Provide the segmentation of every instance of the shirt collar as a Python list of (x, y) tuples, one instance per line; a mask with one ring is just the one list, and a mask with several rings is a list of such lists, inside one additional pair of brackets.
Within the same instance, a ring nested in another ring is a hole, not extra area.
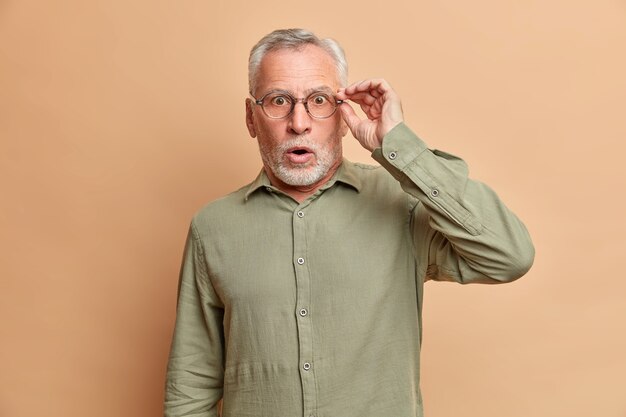
[[(352, 187), (358, 192), (360, 192), (362, 186), (362, 182), (356, 172), (357, 170), (354, 163), (344, 158), (341, 164), (331, 179), (321, 187), (324, 189), (332, 187), (337, 181)], [(263, 188), (269, 189), (274, 188), (271, 184), (269, 179), (263, 168), (252, 183), (249, 185), (244, 197), (246, 201), (256, 190)]]

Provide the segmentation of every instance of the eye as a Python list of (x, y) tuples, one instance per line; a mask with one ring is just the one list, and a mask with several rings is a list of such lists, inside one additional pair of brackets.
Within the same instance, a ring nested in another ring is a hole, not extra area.
[(281, 95), (276, 95), (278, 96), (274, 96), (270, 97), (270, 104), (274, 106), (282, 106), (289, 105), (290, 101), (288, 97)]
[(319, 94), (314, 96), (310, 99), (310, 102), (318, 106), (320, 106), (326, 104), (329, 100), (328, 96), (327, 95)]

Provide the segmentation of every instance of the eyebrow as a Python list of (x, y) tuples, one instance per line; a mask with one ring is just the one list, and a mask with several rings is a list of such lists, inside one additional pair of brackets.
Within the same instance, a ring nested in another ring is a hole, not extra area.
[(323, 85), (325, 86), (320, 86), (305, 90), (306, 97), (307, 96), (317, 92), (321, 92), (333, 94), (333, 90), (328, 86)]

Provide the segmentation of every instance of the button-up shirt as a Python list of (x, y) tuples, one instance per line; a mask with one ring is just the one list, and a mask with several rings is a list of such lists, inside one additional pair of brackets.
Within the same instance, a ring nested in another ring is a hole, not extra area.
[(525, 227), (488, 186), (468, 178), (465, 162), (449, 154), (431, 150), (402, 123), (385, 136), (382, 147), (372, 152), (380, 167), (343, 161), (334, 177), (301, 204), (271, 185), (263, 170), (254, 182), (204, 207), (192, 220), (181, 270), (176, 322), (167, 374), (165, 416), (218, 416), (218, 402), (223, 399), (223, 417), (408, 417), (423, 416), (419, 384), (423, 285), (426, 280), (491, 283), (507, 282), (522, 276), (531, 266), (535, 252)]

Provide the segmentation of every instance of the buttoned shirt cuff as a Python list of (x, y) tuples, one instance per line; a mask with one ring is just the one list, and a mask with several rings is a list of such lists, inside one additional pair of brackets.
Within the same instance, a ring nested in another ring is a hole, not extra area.
[(400, 173), (404, 171), (408, 165), (412, 163), (423, 152), (427, 150), (426, 144), (417, 136), (402, 122), (389, 131), (384, 137), (382, 143), (382, 147), (376, 148), (372, 153), (372, 157), (391, 172), (397, 180), (401, 179)]
[(424, 142), (403, 123), (399, 123), (383, 137), (382, 146), (372, 151), (372, 157), (378, 162), (395, 178), (399, 181), (405, 190), (423, 202), (430, 208), (441, 212), (458, 224), (464, 227), (466, 231), (473, 235), (480, 234), (483, 225), (462, 204), (468, 172), (467, 167), (463, 160), (453, 155), (437, 150), (430, 151)]

